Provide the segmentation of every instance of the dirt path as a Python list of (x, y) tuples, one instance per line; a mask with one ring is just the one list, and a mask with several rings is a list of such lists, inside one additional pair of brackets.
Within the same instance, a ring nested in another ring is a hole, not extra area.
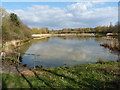
[(23, 71), (29, 70), (29, 67), (25, 67), (21, 64), (18, 65), (9, 60), (6, 60), (2, 61), (2, 73), (14, 73), (14, 74), (19, 72), (16, 70), (16, 65), (21, 73)]
[(24, 64), (19, 64), (19, 65), (12, 62), (13, 61), (8, 60), (4, 60), (2, 63), (2, 73), (12, 74), (16, 74), (28, 76), (34, 76), (35, 74), (33, 73), (42, 74), (47, 73), (43, 71), (38, 71), (34, 69), (23, 65)]

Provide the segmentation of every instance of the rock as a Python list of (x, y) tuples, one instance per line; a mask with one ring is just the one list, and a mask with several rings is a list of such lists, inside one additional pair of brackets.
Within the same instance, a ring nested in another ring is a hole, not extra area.
[(33, 72), (29, 70), (21, 72), (21, 74), (25, 75), (26, 76), (34, 76), (34, 72)]
[(42, 68), (44, 66), (40, 65), (38, 65), (34, 67), (38, 68)]
[(68, 65), (66, 63), (63, 65)]
[(24, 67), (28, 66), (26, 65), (28, 64), (23, 64)]
[(39, 71), (32, 69), (34, 70), (27, 70), (20, 73), (26, 76), (34, 76), (36, 74), (34, 73), (39, 74), (43, 74), (47, 73), (43, 71)]

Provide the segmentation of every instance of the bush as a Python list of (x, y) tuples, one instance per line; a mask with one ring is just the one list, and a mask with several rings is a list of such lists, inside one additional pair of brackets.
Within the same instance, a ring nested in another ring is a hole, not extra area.
[(107, 62), (107, 61), (100, 59), (96, 62), (102, 64), (108, 63)]

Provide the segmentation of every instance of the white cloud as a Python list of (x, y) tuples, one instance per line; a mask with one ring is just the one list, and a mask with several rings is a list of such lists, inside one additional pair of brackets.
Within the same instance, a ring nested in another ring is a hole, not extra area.
[(109, 22), (116, 22), (117, 20), (117, 15), (118, 9), (117, 11), (117, 6), (115, 7), (109, 7), (99, 8), (95, 8), (92, 6), (99, 4), (103, 4), (105, 3), (95, 2), (86, 2), (82, 3), (77, 3), (67, 6), (67, 8), (62, 8), (52, 7), (45, 5), (34, 5), (30, 7), (26, 8), (29, 10), (15, 10), (11, 12), (15, 12), (24, 22), (26, 24), (31, 27), (36, 27), (40, 28), (43, 27), (47, 27), (51, 29), (55, 29), (70, 28), (87, 27), (93, 27), (99, 25), (109, 25)]
[(28, 0), (30, 1), (26, 0), (19, 0), (21, 1), (15, 0), (2, 0), (2, 2), (86, 2), (90, 1), (99, 2), (119, 2), (119, 0), (36, 0), (32, 1), (34, 0)]
[(82, 2), (84, 3), (79, 3), (73, 4), (67, 7), (70, 8), (71, 10), (80, 11), (78, 10), (82, 11), (86, 11), (87, 9), (87, 7), (91, 7), (93, 3), (94, 2), (90, 3), (92, 2)]

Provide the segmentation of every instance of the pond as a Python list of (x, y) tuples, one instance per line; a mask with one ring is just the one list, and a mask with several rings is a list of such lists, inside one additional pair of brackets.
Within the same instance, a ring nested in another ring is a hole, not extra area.
[[(34, 65), (42, 65), (44, 67), (55, 67), (67, 65), (74, 65), (86, 63), (94, 63), (98, 61), (100, 59), (102, 59), (110, 61), (117, 60), (118, 58), (118, 56), (110, 51), (110, 50), (99, 45), (107, 41), (102, 38), (103, 37), (88, 37), (72, 36), (68, 36), (66, 37), (52, 37), (41, 40), (33, 40), (32, 44), (29, 47), (26, 51), (22, 58), (22, 62), (23, 64), (27, 64), (30, 67), (34, 67)], [(36, 54), (34, 55), (27, 55), (29, 54)]]

